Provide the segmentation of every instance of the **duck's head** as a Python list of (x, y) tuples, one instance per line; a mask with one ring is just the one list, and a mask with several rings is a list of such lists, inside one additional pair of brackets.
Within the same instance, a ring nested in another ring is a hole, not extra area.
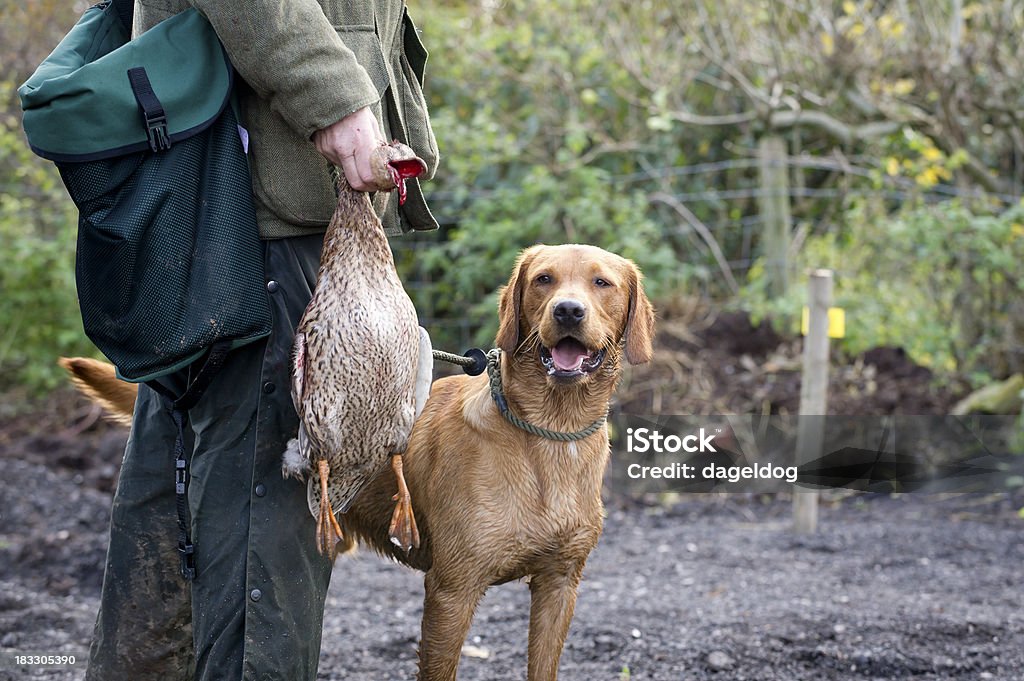
[(415, 178), (427, 171), (427, 166), (424, 160), (418, 157), (412, 149), (396, 140), (389, 144), (383, 144), (374, 151), (371, 156), (371, 163), (375, 181), (381, 187), (394, 187), (398, 189), (400, 205), (404, 204), (407, 195), (405, 181), (411, 178)]

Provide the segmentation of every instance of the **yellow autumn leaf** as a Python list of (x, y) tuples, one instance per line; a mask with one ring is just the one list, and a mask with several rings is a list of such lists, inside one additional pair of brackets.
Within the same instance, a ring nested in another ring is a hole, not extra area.
[(861, 22), (855, 22), (846, 32), (847, 35), (852, 38), (857, 38), (865, 34), (866, 30), (866, 26)]
[(820, 37), (822, 48), (826, 56), (831, 56), (834, 54), (835, 48), (834, 40), (831, 33), (823, 32)]
[(857, 11), (856, 4), (851, 0), (844, 1), (842, 6), (843, 10), (846, 15), (853, 15)]
[(985, 8), (981, 2), (968, 5), (962, 8), (961, 15), (965, 21), (972, 19), (975, 15), (980, 13)]
[(1011, 232), (1014, 238), (1024, 238), (1024, 224), (1018, 223), (1013, 223), (1011, 226)]
[(892, 84), (891, 89), (892, 94), (900, 96), (904, 96), (909, 94), (915, 89), (915, 82), (913, 79), (905, 78), (903, 79), (899, 79)]
[(934, 162), (943, 158), (943, 153), (937, 148), (933, 146), (928, 146), (922, 150), (921, 155), (925, 160)]
[(890, 14), (886, 13), (878, 19), (877, 24), (879, 30), (883, 37), (890, 38), (896, 38), (901, 37), (905, 30), (905, 26), (902, 22), (895, 18)]
[(915, 182), (920, 186), (924, 188), (930, 188), (937, 184), (939, 179), (935, 167), (928, 167), (915, 177)]
[(899, 174), (900, 169), (900, 165), (898, 159), (894, 157), (888, 157), (886, 164), (886, 173), (890, 176), (895, 176)]

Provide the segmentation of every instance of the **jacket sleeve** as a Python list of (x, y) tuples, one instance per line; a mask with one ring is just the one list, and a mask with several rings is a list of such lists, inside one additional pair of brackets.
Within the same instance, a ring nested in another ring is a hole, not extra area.
[(358, 63), (354, 54), (343, 42), (316, 0), (250, 0), (243, 2), (216, 0), (189, 0), (193, 5), (208, 18), (221, 40), (235, 68), (251, 87), (298, 132), (306, 137), (355, 111), (378, 101), (380, 94), (364, 68)]

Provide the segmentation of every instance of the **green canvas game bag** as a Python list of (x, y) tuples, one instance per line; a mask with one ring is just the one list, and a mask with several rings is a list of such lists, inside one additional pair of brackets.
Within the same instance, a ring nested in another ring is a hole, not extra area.
[(130, 41), (131, 0), (119, 0), (92, 6), (19, 90), (25, 131), (34, 153), (55, 162), (80, 215), (76, 261), (77, 290), (86, 333), (127, 381), (150, 381), (216, 353), (221, 358), (230, 348), (265, 337), (270, 331), (270, 310), (263, 274), (263, 249), (258, 237), (246, 152), (246, 133), (239, 125), (231, 98), (234, 71), (209, 21), (193, 9), (174, 16)]

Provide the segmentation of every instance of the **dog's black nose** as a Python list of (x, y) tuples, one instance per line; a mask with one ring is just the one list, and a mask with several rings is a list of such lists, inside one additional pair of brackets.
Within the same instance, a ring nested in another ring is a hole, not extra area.
[(576, 300), (569, 299), (561, 301), (554, 306), (553, 315), (556, 321), (565, 326), (574, 326), (579, 324), (586, 316), (586, 309), (582, 303)]

